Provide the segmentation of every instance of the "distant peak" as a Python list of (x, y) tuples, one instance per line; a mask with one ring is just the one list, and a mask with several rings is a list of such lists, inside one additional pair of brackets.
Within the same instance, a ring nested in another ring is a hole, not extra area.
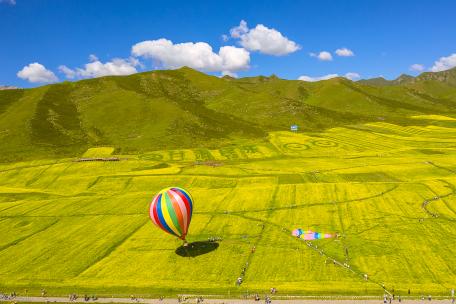
[(268, 77), (272, 80), (276, 80), (280, 79), (277, 75), (273, 74), (270, 75), (272, 76)]
[(384, 77), (378, 76), (380, 77), (376, 77), (368, 79), (362, 79), (358, 81), (357, 82), (361, 84), (373, 86), (386, 86), (393, 85), (393, 82), (385, 79)]
[(188, 73), (191, 73), (206, 74), (200, 71), (187, 66), (182, 66), (184, 67), (181, 67), (177, 69), (174, 70), (177, 71)]
[(401, 74), (401, 75), (394, 80), (394, 81), (396, 84), (409, 82), (414, 80), (415, 78), (413, 76), (406, 74)]
[(413, 76), (406, 74), (402, 73), (404, 74), (402, 74), (396, 79), (403, 78), (415, 78)]
[(175, 70), (188, 71), (197, 71), (187, 66), (182, 66), (184, 67), (181, 67)]

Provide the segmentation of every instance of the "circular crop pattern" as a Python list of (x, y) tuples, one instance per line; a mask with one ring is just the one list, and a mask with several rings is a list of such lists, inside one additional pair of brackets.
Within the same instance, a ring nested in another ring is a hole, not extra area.
[(307, 145), (299, 143), (286, 143), (288, 144), (284, 144), (283, 146), (285, 149), (297, 151), (301, 151), (309, 149), (309, 147)]
[(313, 143), (313, 145), (320, 147), (327, 147), (325, 148), (332, 147), (337, 147), (338, 145), (337, 143), (332, 141), (326, 140), (322, 139), (324, 140), (315, 140), (311, 143)]

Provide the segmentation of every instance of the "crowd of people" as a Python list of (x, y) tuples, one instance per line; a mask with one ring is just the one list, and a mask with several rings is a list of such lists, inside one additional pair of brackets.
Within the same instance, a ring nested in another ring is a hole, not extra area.
[[(98, 299), (95, 295), (89, 296), (86, 293), (83, 297), (84, 301), (87, 302), (91, 300), (94, 301), (98, 300)], [(69, 301), (72, 302), (76, 301), (79, 297), (77, 294), (73, 293), (69, 295)]]
[[(264, 298), (264, 304), (271, 304), (272, 302), (271, 297), (269, 295), (265, 295)], [(253, 298), (256, 301), (254, 302), (258, 302), (262, 300), (261, 299), (260, 295), (256, 293)], [(277, 289), (274, 287), (272, 287), (271, 290), (270, 290), (273, 295), (277, 293)]]
[[(177, 300), (178, 303), (190, 303), (190, 298), (184, 295), (178, 295)], [(202, 304), (204, 302), (204, 298), (202, 296), (198, 296), (195, 298), (196, 304)], [(162, 301), (163, 299), (163, 297), (160, 297), (159, 300)]]
[[(396, 300), (400, 303), (402, 303), (403, 299), (399, 294), (396, 298), (394, 293), (394, 289), (391, 289), (392, 293), (385, 293), (383, 296), (383, 304), (392, 304), (392, 302)], [(205, 301), (202, 296), (198, 296), (194, 298), (190, 298), (184, 295), (180, 295), (176, 298), (178, 303), (191, 303), (190, 300), (195, 299), (196, 304), (201, 304)], [(8, 300), (15, 304), (15, 300), (19, 295), (14, 291), (13, 291), (7, 294), (0, 292), (0, 300)], [(270, 290), (270, 295), (265, 295), (264, 298), (265, 304), (271, 304), (272, 302), (271, 295), (275, 295), (277, 293), (277, 289), (273, 286)], [(99, 300), (95, 295), (89, 296), (86, 293), (83, 297), (85, 302)], [(421, 295), (420, 298), (423, 303), (432, 301), (432, 295)], [(69, 302), (74, 302), (78, 300), (79, 296), (77, 294), (73, 293), (69, 295)], [(450, 293), (451, 299), (451, 303), (455, 304), (455, 290), (451, 289)], [(257, 292), (252, 299), (257, 302), (261, 301), (261, 298)], [(131, 294), (130, 299), (135, 302), (139, 302), (139, 299), (135, 296)], [(44, 298), (47, 294), (45, 289), (41, 289), (41, 294)], [(411, 291), (412, 290), (408, 289), (408, 298), (412, 297), (411, 296)], [(245, 297), (246, 299), (251, 298), (251, 294), (246, 294)], [(161, 296), (157, 299), (161, 302), (165, 297)], [(242, 282), (242, 278), (238, 278), (239, 286)], [(25, 289), (23, 294), (27, 295), (28, 291), (29, 290)], [(384, 284), (381, 286), (386, 290)]]
[[(270, 304), (272, 301), (270, 297), (269, 296), (265, 296), (265, 304)], [(260, 296), (257, 294), (255, 294), (254, 299), (254, 300), (258, 302), (259, 301), (261, 300)]]
[(130, 295), (130, 297), (131, 301), (135, 302), (139, 302), (138, 296), (137, 298), (135, 295)]
[[(243, 281), (243, 277), (244, 277), (248, 267), (249, 263), (247, 261), (241, 272), (241, 274), (236, 281), (236, 285), (239, 286), (241, 285)], [(252, 253), (255, 252), (255, 245), (252, 249)]]
[(14, 291), (9, 294), (5, 294), (0, 292), (0, 299), (5, 300), (14, 300), (16, 297), (16, 292)]
[[(397, 299), (397, 300), (400, 304), (402, 302), (402, 298), (399, 294), (396, 299), (396, 297), (394, 293), (394, 288), (392, 291), (393, 293), (391, 294), (384, 294), (383, 299), (383, 303), (386, 304), (391, 304), (392, 302), (393, 301)], [(422, 302), (425, 302), (426, 300), (429, 302), (433, 301), (432, 300), (432, 295), (426, 295), (428, 296), (423, 295), (422, 294), (420, 298)], [(455, 304), (455, 292), (453, 288), (451, 291), (451, 303), (454, 304)], [(410, 297), (411, 292), (409, 288), (408, 291), (408, 296)]]

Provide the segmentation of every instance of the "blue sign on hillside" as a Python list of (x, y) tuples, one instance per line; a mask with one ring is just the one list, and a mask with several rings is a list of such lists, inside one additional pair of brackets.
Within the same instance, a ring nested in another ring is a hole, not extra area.
[(298, 125), (291, 125), (290, 130), (295, 132), (298, 131)]

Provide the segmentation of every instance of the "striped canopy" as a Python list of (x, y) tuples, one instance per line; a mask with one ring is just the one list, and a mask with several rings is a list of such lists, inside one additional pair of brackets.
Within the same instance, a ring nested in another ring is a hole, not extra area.
[(185, 241), (192, 215), (193, 207), (193, 202), (189, 193), (183, 189), (176, 187), (170, 187), (162, 190), (154, 197), (149, 209), (149, 215), (154, 224), (166, 232), (175, 236)]

